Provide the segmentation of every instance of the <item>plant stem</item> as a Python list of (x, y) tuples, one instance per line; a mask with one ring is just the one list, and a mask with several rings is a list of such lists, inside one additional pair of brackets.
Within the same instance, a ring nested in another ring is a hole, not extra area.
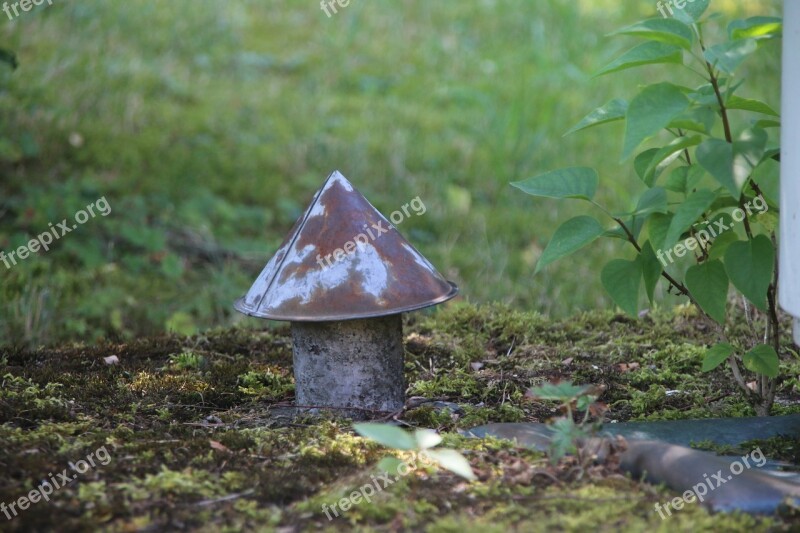
[[(724, 331), (724, 326), (719, 324), (704, 311), (685, 286), (676, 280), (663, 269), (661, 275), (671, 283), (680, 293), (688, 298), (693, 305), (697, 308), (701, 315), (713, 328), (718, 329), (719, 338), (723, 341), (728, 341)], [(747, 395), (751, 397), (755, 396), (756, 403), (771, 405), (772, 402), (770, 398), (765, 402), (762, 396), (749, 389), (742, 375), (734, 355), (732, 355), (727, 359), (733, 374), (736, 382), (739, 386)], [(617, 217), (612, 217), (620, 226), (626, 234), (630, 243), (635, 247), (638, 252), (641, 252), (641, 248), (630, 231), (621, 219)], [(774, 397), (774, 379), (771, 387), (773, 391), (772, 397)]]
[[(768, 310), (768, 318), (771, 328), (771, 343), (776, 353), (779, 354), (780, 342), (780, 324), (777, 314), (776, 295), (778, 280), (778, 262), (776, 257), (773, 281), (767, 290)], [(714, 90), (720, 110), (726, 142), (733, 144), (733, 139), (727, 110), (720, 90), (718, 77), (716, 75), (713, 67), (708, 61), (704, 61), (709, 75), (709, 80)], [(777, 379), (761, 375), (759, 380), (758, 394), (761, 407), (767, 415), (774, 401)], [(738, 384), (742, 385), (743, 381), (734, 357), (730, 356), (729, 361)], [(748, 239), (754, 239), (748, 216), (744, 214), (743, 223)], [(761, 191), (758, 185), (750, 179), (751, 187), (757, 195), (761, 197)], [(739, 200), (739, 208), (745, 213), (744, 198), (741, 194)], [(774, 232), (771, 236), (773, 248), (777, 250), (777, 245)], [(701, 49), (705, 51), (702, 36), (698, 34)]]
[[(733, 141), (727, 109), (720, 90), (718, 78), (712, 65), (708, 61), (704, 60), (705, 66), (709, 76), (709, 80), (712, 86), (719, 106), (724, 132), (725, 138), (728, 143), (733, 144)], [(749, 240), (753, 238), (753, 236), (748, 217), (746, 213), (743, 219), (744, 228)], [(739, 208), (745, 213), (744, 198), (740, 194), (739, 201)], [(702, 50), (705, 52), (705, 47), (701, 36), (699, 42)]]
[[(773, 339), (774, 347), (777, 353), (779, 349), (780, 323), (777, 314), (776, 296), (779, 277), (779, 264), (778, 257), (775, 257), (773, 281), (768, 292), (768, 298), (770, 311), (770, 315), (773, 327)], [(773, 231), (770, 237), (774, 248), (777, 249), (776, 235)]]
[[(642, 249), (638, 243), (630, 230), (621, 218), (615, 216), (602, 206), (592, 200), (591, 202), (605, 213), (617, 223), (625, 233), (629, 242), (633, 245), (637, 252), (641, 253)], [(687, 297), (704, 315), (705, 313), (684, 285), (676, 280), (664, 270), (662, 270), (661, 275), (663, 277), (683, 295)]]
[(743, 378), (740, 371), (734, 355), (729, 355), (728, 361), (734, 375), (735, 380), (740, 387), (747, 392), (751, 393), (752, 391), (747, 387), (746, 383)]
[(711, 64), (707, 62), (705, 62), (709, 75), (709, 80), (714, 90), (720, 110), (726, 142), (730, 143), (733, 142), (731, 130), (726, 106), (722, 97), (717, 77)]
[[(664, 270), (662, 270), (661, 275), (670, 282), (670, 284), (676, 288), (683, 295), (689, 298), (692, 303), (695, 304), (700, 311), (705, 314), (702, 310), (686, 287), (681, 283), (676, 280), (668, 273)], [(634, 246), (637, 252), (641, 253), (642, 249), (629, 229), (621, 219), (617, 217), (612, 217), (620, 226), (626, 234), (629, 242)]]
[[(685, 148), (684, 151), (686, 163), (690, 166), (692, 165), (692, 162), (690, 154), (688, 148)], [(679, 136), (684, 136), (684, 134), (683, 130), (679, 128), (678, 131)]]

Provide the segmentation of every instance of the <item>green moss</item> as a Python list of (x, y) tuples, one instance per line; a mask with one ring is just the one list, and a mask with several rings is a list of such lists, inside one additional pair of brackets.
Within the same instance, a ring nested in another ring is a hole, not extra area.
[(44, 419), (69, 420), (69, 403), (63, 394), (64, 388), (62, 384), (57, 382), (50, 382), (41, 386), (28, 378), (7, 373), (2, 378), (2, 387), (0, 387), (0, 422), (15, 421), (24, 424), (29, 421)]
[[(611, 406), (609, 416), (616, 420), (682, 418), (750, 414), (749, 407), (722, 370), (699, 374), (700, 347), (710, 342), (687, 317), (655, 313), (638, 322), (609, 312), (585, 313), (564, 321), (548, 321), (536, 314), (509, 310), (498, 304), (482, 307), (460, 304), (439, 313), (410, 319), (406, 327), (408, 394), (459, 404), (457, 411), (425, 405), (396, 415), (410, 426), (438, 428), (443, 434), (445, 447), (461, 450), (481, 479), (471, 484), (433, 467), (420, 468), (330, 522), (321, 507), (339, 501), (370, 481), (378, 461), (391, 452), (352, 434), (348, 421), (310, 415), (291, 418), (281, 414), (279, 405), (291, 401), (293, 392), (289, 329), (266, 332), (221, 329), (192, 340), (178, 337), (142, 339), (126, 344), (70, 347), (29, 352), (5, 352), (0, 358), (7, 386), (0, 391), (0, 463), (11, 465), (8, 484), (0, 484), (0, 501), (12, 502), (49, 472), (57, 472), (104, 445), (113, 459), (108, 465), (91, 470), (55, 495), (47, 513), (28, 513), (16, 519), (23, 529), (94, 529), (100, 524), (115, 529), (165, 529), (178, 526), (203, 530), (271, 529), (288, 526), (305, 529), (511, 530), (581, 530), (602, 524), (625, 530), (765, 530), (771, 521), (735, 515), (710, 515), (697, 506), (662, 522), (652, 507), (671, 495), (613, 475), (567, 479), (542, 453), (520, 449), (506, 440), (465, 438), (456, 431), (491, 422), (545, 421), (554, 415), (553, 403), (534, 401), (523, 395), (531, 385), (557, 379), (605, 386), (599, 400)], [(792, 442), (777, 440), (758, 444), (783, 459), (797, 461)], [(792, 383), (784, 383), (777, 393), (789, 406), (798, 399)], [(111, 352), (121, 361), (111, 367), (101, 362)]]
[(787, 462), (794, 465), (800, 465), (800, 443), (795, 436), (778, 436), (767, 439), (755, 439), (744, 442), (736, 446), (726, 445), (718, 445), (710, 441), (703, 441), (691, 444), (695, 448), (713, 451), (721, 455), (745, 455), (756, 449), (760, 449), (764, 455), (774, 460)]
[(407, 411), (404, 419), (418, 427), (433, 428), (437, 429), (454, 427), (457, 423), (464, 419), (457, 419), (449, 409), (440, 409), (430, 406), (423, 406)]
[(177, 354), (170, 359), (170, 364), (174, 365), (177, 369), (198, 370), (206, 366), (207, 362), (204, 356), (190, 351), (184, 351), (183, 353)]
[(268, 368), (260, 371), (251, 370), (239, 376), (240, 385), (239, 390), (242, 394), (255, 397), (257, 399), (275, 400), (284, 398), (294, 391), (294, 382), (290, 372), (285, 369), (277, 367)]
[(610, 530), (635, 531), (769, 531), (774, 522), (769, 519), (760, 519), (741, 514), (719, 515), (712, 516), (699, 507), (685, 508), (662, 521), (654, 509), (654, 501), (650, 501), (633, 486), (622, 486), (618, 483), (600, 483), (595, 485), (564, 488), (554, 488), (504, 501), (480, 516), (467, 518), (457, 515), (448, 515), (434, 522), (427, 530), (438, 532), (456, 532), (476, 530), (494, 532), (514, 530), (538, 532), (556, 531), (591, 531), (604, 526)]
[(796, 470), (800, 464), (800, 443), (795, 436), (779, 436), (768, 439), (757, 439), (743, 443), (739, 446), (745, 453), (756, 448), (760, 448), (765, 455), (773, 459), (787, 462), (795, 465)]
[(520, 422), (524, 420), (525, 416), (525, 411), (509, 402), (493, 408), (485, 407), (465, 407), (465, 413), (459, 421), (459, 426), (463, 428), (469, 428), (489, 423), (510, 422)]
[(459, 400), (473, 398), (481, 398), (486, 394), (486, 390), (473, 375), (457, 369), (455, 372), (446, 374), (438, 374), (429, 379), (420, 379), (409, 384), (408, 394), (415, 396), (423, 396), (431, 398), (443, 398)]

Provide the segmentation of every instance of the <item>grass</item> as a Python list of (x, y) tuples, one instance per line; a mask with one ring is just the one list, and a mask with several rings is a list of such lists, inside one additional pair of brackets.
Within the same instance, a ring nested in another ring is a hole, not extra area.
[[(0, 73), (0, 250), (9, 251), (103, 195), (114, 212), (82, 227), (49, 251), (7, 271), (1, 265), (0, 341), (35, 344), (74, 339), (123, 338), (169, 329), (185, 333), (240, 321), (229, 305), (244, 292), (330, 170), (339, 169), (385, 214), (418, 195), (427, 207), (426, 215), (409, 219), (400, 229), (447, 277), (460, 285), (464, 299), (477, 302), (496, 301), (554, 316), (611, 305), (599, 282), (598, 266), (623, 244), (605, 241), (533, 277), (533, 265), (558, 223), (585, 211), (582, 205), (532, 200), (507, 184), (561, 166), (589, 165), (601, 171), (600, 200), (615, 211), (630, 208), (641, 187), (630, 165), (620, 165), (621, 125), (561, 137), (581, 116), (613, 97), (632, 97), (638, 85), (665, 79), (695, 84), (655, 66), (595, 79), (590, 74), (636, 41), (603, 37), (610, 31), (656, 13), (654, 2), (505, 0), (476, 2), (408, 0), (381, 4), (356, 0), (329, 19), (314, 1), (220, 3), (210, 0), (104, 2), (88, 0), (47, 6), (0, 24), (0, 43), (19, 54), (19, 70)], [(741, 93), (778, 106), (778, 49), (775, 45), (761, 50), (741, 72), (748, 81)], [(777, 0), (741, 2), (714, 0), (711, 7), (730, 17), (777, 14)]]

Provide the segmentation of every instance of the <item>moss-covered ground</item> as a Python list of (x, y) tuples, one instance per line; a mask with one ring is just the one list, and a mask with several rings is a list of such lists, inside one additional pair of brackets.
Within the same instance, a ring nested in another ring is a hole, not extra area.
[[(277, 414), (294, 399), (289, 328), (258, 330), (220, 330), (190, 337), (167, 336), (126, 342), (0, 351), (0, 502), (12, 503), (45, 480), (56, 477), (105, 446), (108, 461), (86, 469), (67, 485), (8, 520), (0, 513), (0, 529), (14, 531), (80, 530), (151, 531), (168, 529), (297, 531), (324, 528), (335, 530), (491, 531), (610, 530), (643, 531), (767, 531), (798, 526), (791, 517), (753, 517), (738, 514), (713, 515), (693, 504), (662, 522), (653, 505), (674, 496), (664, 489), (626, 478), (611, 467), (570, 468), (569, 459), (554, 467), (541, 453), (518, 448), (509, 442), (463, 438), (456, 431), (489, 422), (544, 421), (555, 413), (553, 405), (527, 399), (525, 392), (532, 385), (559, 378), (602, 387), (609, 420), (662, 419), (753, 415), (753, 411), (734, 387), (726, 369), (701, 374), (702, 348), (714, 338), (689, 312), (652, 313), (636, 321), (610, 312), (592, 312), (557, 321), (503, 307), (456, 304), (434, 314), (417, 313), (406, 317), (406, 396), (453, 402), (462, 407), (459, 415), (426, 406), (408, 409), (393, 417), (411, 426), (436, 428), (445, 434), (445, 446), (462, 450), (480, 479), (470, 483), (444, 471), (422, 466), (329, 521), (323, 509), (375, 479), (375, 465), (388, 451), (353, 434), (349, 422), (332, 416), (289, 418)], [(800, 361), (784, 361), (774, 414), (800, 411), (797, 375)], [(773, 441), (771, 451), (796, 461), (797, 445)], [(105, 359), (116, 355), (117, 364), (106, 364)]]

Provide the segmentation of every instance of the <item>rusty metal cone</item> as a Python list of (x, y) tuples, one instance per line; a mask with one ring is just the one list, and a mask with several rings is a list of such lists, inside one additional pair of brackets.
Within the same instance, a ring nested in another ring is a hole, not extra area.
[(245, 296), (234, 303), (235, 309), (247, 315), (281, 321), (335, 321), (382, 316), (406, 312), (441, 303), (455, 296), (459, 290), (455, 284), (447, 281), (341, 173), (334, 171), (315, 195), (311, 203)]

